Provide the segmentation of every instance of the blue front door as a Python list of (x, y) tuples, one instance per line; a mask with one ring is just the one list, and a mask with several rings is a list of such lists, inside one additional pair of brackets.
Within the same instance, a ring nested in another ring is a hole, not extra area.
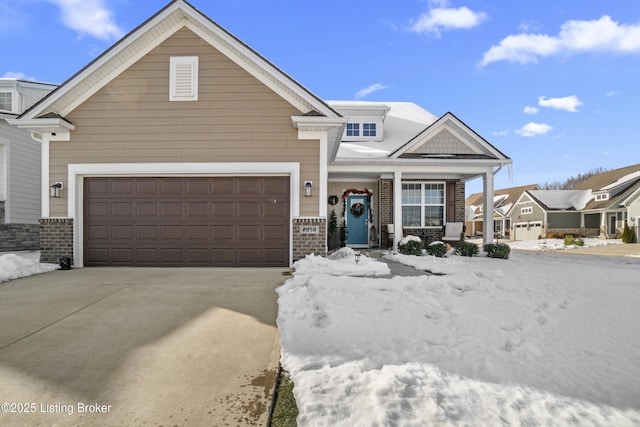
[(363, 195), (350, 195), (347, 199), (346, 211), (347, 235), (347, 245), (368, 245), (368, 217), (369, 213), (367, 194)]

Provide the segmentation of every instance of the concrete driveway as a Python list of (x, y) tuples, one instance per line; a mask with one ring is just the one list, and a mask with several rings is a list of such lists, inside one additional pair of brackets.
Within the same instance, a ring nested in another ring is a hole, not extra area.
[(182, 426), (265, 425), (279, 360), (279, 338), (276, 325), (277, 306), (275, 289), (284, 282), (283, 269), (131, 268), (86, 268), (70, 271), (58, 271), (0, 284), (0, 425), (147, 425)]

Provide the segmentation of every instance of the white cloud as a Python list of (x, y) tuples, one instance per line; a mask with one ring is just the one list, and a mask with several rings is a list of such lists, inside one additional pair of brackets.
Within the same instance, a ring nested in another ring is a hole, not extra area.
[(539, 108), (529, 106), (525, 106), (523, 110), (524, 113), (527, 114), (536, 114), (539, 112)]
[(62, 14), (63, 23), (68, 27), (76, 31), (80, 36), (87, 35), (103, 40), (116, 40), (123, 36), (124, 32), (114, 21), (112, 17), (112, 13), (105, 5), (103, 0), (48, 0), (60, 7)]
[(538, 135), (544, 134), (552, 130), (552, 127), (546, 124), (537, 123), (533, 122), (530, 122), (515, 132), (524, 137), (534, 137)]
[(568, 21), (562, 25), (559, 34), (555, 36), (540, 34), (524, 34), (510, 35), (484, 53), (480, 66), (484, 66), (493, 62), (502, 61), (521, 63), (537, 63), (539, 58), (555, 55), (569, 55), (588, 52), (640, 53), (640, 23), (634, 25), (620, 24), (606, 15), (597, 20), (583, 21), (574, 20)]
[(511, 132), (508, 130), (503, 130), (499, 131), (494, 131), (493, 134), (495, 136), (500, 137), (508, 135)]
[(386, 89), (389, 87), (380, 83), (376, 83), (366, 88), (359, 90), (355, 95), (355, 99), (360, 99), (365, 97), (377, 91)]
[(427, 32), (439, 37), (443, 30), (454, 29), (467, 29), (472, 28), (480, 24), (486, 18), (486, 14), (482, 12), (475, 12), (466, 7), (454, 8), (445, 7), (447, 2), (438, 2), (438, 7), (431, 8), (428, 13), (422, 14), (412, 25), (411, 30), (418, 33)]
[(547, 99), (544, 95), (538, 98), (538, 105), (542, 107), (546, 107), (573, 112), (578, 112), (577, 107), (584, 104), (578, 99), (576, 95), (560, 98), (551, 98)]
[(2, 76), (2, 78), (16, 79), (20, 79), (24, 80), (28, 79), (26, 74), (19, 72), (15, 72), (7, 71), (9, 72), (5, 72)]
[(606, 96), (611, 97), (611, 96), (615, 96), (619, 95), (619, 92), (615, 90), (610, 90), (607, 94)]

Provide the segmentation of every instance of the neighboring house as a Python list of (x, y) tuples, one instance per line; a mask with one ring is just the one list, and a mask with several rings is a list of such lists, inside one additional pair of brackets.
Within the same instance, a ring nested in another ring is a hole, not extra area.
[[(464, 189), (466, 181), (482, 176), (486, 200), (493, 200), (493, 175), (512, 161), (450, 112), (438, 118), (412, 103), (325, 102), (186, 2), (175, 0), (125, 37), (24, 114), (10, 123), (39, 135), (43, 146), (42, 189), (45, 195), (56, 182), (63, 184), (58, 197), (43, 197), (41, 232), (43, 261), (72, 257), (75, 266), (106, 265), (183, 266), (286, 266), (310, 253), (326, 254), (328, 213), (334, 209), (347, 228), (347, 245), (356, 247), (396, 244), (403, 234), (418, 234), (428, 241), (439, 238), (446, 221), (464, 221)], [(485, 239), (491, 241), (494, 227), (485, 227)], [(387, 224), (395, 225), (393, 236), (387, 235)]]
[(0, 250), (32, 249), (39, 248), (38, 237), (38, 222), (41, 217), (41, 188), (40, 184), (41, 164), (41, 144), (32, 138), (30, 132), (22, 130), (8, 124), (6, 119), (14, 119), (55, 88), (55, 85), (18, 79), (0, 78)]
[(599, 233), (602, 238), (610, 238), (621, 234), (627, 220), (631, 227), (637, 227), (640, 214), (640, 208), (638, 198), (640, 187), (640, 164), (603, 172), (593, 176), (576, 187), (580, 189), (590, 189), (593, 193), (594, 197), (585, 207), (583, 211), (588, 226), (599, 228)]
[[(493, 229), (497, 236), (503, 238), (511, 238), (511, 219), (508, 215), (516, 201), (526, 190), (539, 190), (540, 188), (536, 183), (531, 185), (495, 190), (494, 194), (493, 213)], [(469, 236), (481, 236), (482, 234), (485, 211), (483, 201), (483, 193), (475, 193), (468, 196), (465, 203), (466, 207), (466, 234)]]
[(513, 240), (533, 240), (546, 237), (551, 233), (557, 233), (593, 236), (598, 234), (598, 228), (592, 227), (586, 223), (582, 210), (593, 197), (590, 190), (526, 190), (518, 199), (508, 213), (513, 229)]

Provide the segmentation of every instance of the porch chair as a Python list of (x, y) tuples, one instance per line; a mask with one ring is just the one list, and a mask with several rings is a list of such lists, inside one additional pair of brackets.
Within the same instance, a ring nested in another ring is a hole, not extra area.
[(441, 239), (443, 242), (453, 244), (464, 241), (465, 237), (465, 231), (466, 227), (463, 222), (449, 222), (445, 224), (444, 233)]

